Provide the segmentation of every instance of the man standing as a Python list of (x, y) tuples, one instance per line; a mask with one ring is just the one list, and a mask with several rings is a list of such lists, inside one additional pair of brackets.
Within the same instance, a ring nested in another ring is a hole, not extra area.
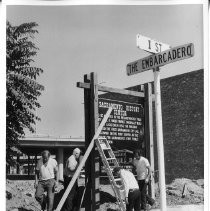
[[(47, 211), (51, 211), (53, 210), (54, 196), (54, 191), (58, 184), (58, 170), (57, 161), (54, 159), (50, 157), (50, 153), (48, 150), (44, 150), (46, 151), (43, 151), (41, 155), (42, 155), (41, 159), (38, 161), (36, 169), (35, 178), (35, 185), (36, 191), (35, 196), (36, 200), (40, 203), (42, 211), (43, 210), (45, 210), (47, 203)], [(47, 191), (47, 199), (46, 197), (43, 191)], [(55, 178), (56, 176), (56, 180), (55, 182)]]
[(121, 178), (122, 180), (122, 185), (124, 186), (125, 192), (126, 210), (127, 211), (132, 211), (134, 208), (134, 211), (140, 211), (140, 208), (141, 196), (138, 184), (132, 172), (128, 171), (130, 170), (121, 169), (121, 167), (115, 167), (113, 170), (113, 174)]
[[(64, 172), (64, 189), (66, 190), (77, 168), (78, 167), (80, 154), (81, 152), (79, 148), (75, 148), (73, 151), (73, 153), (68, 159), (66, 163), (65, 169)], [(65, 202), (62, 210), (65, 211), (73, 211), (74, 208), (77, 207), (77, 203), (75, 197), (78, 189), (78, 185), (76, 180)]]
[(151, 174), (151, 170), (149, 162), (145, 157), (143, 157), (140, 150), (135, 150), (134, 153), (134, 159), (133, 163), (136, 169), (138, 182), (140, 191), (141, 193), (141, 205), (142, 209), (146, 210), (146, 200), (152, 206), (155, 202), (155, 200), (150, 197), (146, 192), (147, 192), (147, 186), (149, 182)]

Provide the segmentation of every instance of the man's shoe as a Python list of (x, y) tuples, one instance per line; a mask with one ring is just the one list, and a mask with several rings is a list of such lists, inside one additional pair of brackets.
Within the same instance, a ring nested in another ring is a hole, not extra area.
[(144, 210), (144, 211), (148, 211), (153, 207), (151, 205), (147, 204), (145, 209)]
[(150, 204), (152, 207), (155, 203), (155, 200), (153, 198)]
[(155, 199), (154, 202), (152, 204), (150, 209), (151, 209), (155, 208), (156, 204), (156, 203)]
[(146, 211), (147, 210), (148, 211), (152, 209), (154, 209), (155, 205), (155, 201), (152, 205), (152, 206), (148, 204), (147, 207)]

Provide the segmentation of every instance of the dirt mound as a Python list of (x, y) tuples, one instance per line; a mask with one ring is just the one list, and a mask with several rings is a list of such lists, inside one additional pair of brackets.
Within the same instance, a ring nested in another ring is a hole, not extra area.
[[(42, 209), (37, 201), (36, 202), (35, 195), (34, 180), (25, 180), (27, 181), (21, 180), (15, 181), (11, 180), (7, 180), (6, 183), (6, 210), (9, 211), (39, 211)], [(57, 205), (63, 194), (63, 185), (60, 184), (58, 187), (58, 193), (55, 194), (55, 205)]]
[[(180, 179), (175, 179), (171, 184), (167, 185), (166, 184), (166, 188), (167, 206), (185, 205), (188, 204), (204, 204), (204, 180), (202, 179), (197, 180), (193, 180), (182, 178)], [(155, 185), (155, 197), (156, 202), (154, 208), (160, 208), (160, 204), (159, 200), (160, 196), (159, 186), (157, 182)], [(107, 202), (100, 206), (102, 210), (116, 210), (118, 206), (114, 203), (108, 203)], [(108, 193), (114, 197), (114, 193), (111, 187), (111, 185), (102, 185), (100, 189), (100, 190)]]
[[(166, 185), (167, 201), (167, 205), (170, 206), (189, 204), (204, 204), (204, 183), (203, 179), (197, 180), (191, 180), (183, 178), (181, 179), (175, 179), (171, 184)], [(6, 183), (6, 210), (9, 211), (15, 210), (18, 211), (40, 211), (40, 206), (34, 197), (35, 192), (34, 185), (34, 180), (21, 181), (17, 181), (7, 180)], [(117, 210), (117, 207), (114, 196), (114, 193), (110, 185), (101, 185), (100, 189), (102, 205), (100, 207), (100, 211), (106, 211)], [(55, 197), (55, 203), (58, 203), (63, 193), (63, 189), (62, 185), (58, 187), (60, 191)], [(158, 208), (159, 206), (159, 188), (157, 183), (156, 186), (156, 202), (155, 207)]]
[(35, 190), (33, 186), (34, 182), (30, 181), (15, 181), (7, 180), (6, 183), (6, 210), (9, 211), (17, 209), (19, 210), (32, 211), (36, 211), (40, 210), (40, 207), (38, 203), (34, 198)]
[[(182, 179), (175, 179), (171, 184), (167, 185), (166, 184), (167, 201), (167, 205), (170, 206), (176, 205), (193, 204), (203, 204), (204, 202), (204, 180), (202, 179), (196, 180), (192, 180), (184, 178), (180, 178)], [(158, 184), (156, 184), (156, 194), (157, 200), (159, 197), (159, 191)], [(158, 199), (157, 201), (157, 206), (159, 206)]]

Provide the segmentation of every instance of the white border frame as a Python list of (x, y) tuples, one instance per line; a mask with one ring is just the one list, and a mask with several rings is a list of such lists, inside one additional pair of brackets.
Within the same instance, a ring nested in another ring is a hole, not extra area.
[[(64, 6), (69, 5), (73, 6), (78, 5), (165, 5), (202, 4), (203, 6), (203, 20), (204, 52), (204, 161), (205, 165), (204, 172), (204, 180), (205, 184), (204, 193), (205, 198), (204, 201), (204, 210), (209, 210), (209, 206), (208, 201), (210, 188), (209, 185), (209, 152), (209, 125), (209, 99), (210, 95), (209, 88), (209, 84), (208, 84), (210, 80), (208, 71), (209, 69), (209, 40), (208, 40), (210, 31), (209, 30), (209, 4), (208, 0), (146, 0), (93, 0), (3, 0), (0, 4), (0, 24), (1, 28), (0, 39), (0, 56), (2, 57), (0, 61), (0, 79), (2, 80), (0, 84), (0, 127), (1, 131), (0, 135), (1, 145), (1, 149), (4, 151), (0, 153), (0, 159), (3, 163), (0, 174), (1, 187), (5, 190), (6, 189), (5, 182), (6, 168), (5, 170), (6, 152), (6, 112), (6, 48), (6, 5), (30, 5), (53, 6)], [(1, 201), (5, 199), (5, 191), (0, 191), (0, 197)], [(6, 211), (6, 203), (1, 203), (1, 209)]]

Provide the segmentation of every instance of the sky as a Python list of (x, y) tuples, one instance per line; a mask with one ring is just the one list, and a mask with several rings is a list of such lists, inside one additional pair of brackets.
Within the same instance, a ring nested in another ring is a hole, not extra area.
[(202, 5), (197, 4), (195, 5), (133, 5), (75, 6), (7, 6), (7, 19), (13, 25), (18, 25), (27, 22), (37, 22), (39, 34), (36, 35), (34, 41), (39, 48), (38, 54), (35, 58), (35, 66), (43, 68), (44, 72), (37, 81), (46, 87), (39, 99), (41, 106), (37, 111), (37, 115), (41, 117), (41, 121), (36, 123), (36, 134), (39, 135), (84, 137), (84, 93), (82, 89), (76, 87), (76, 82), (83, 82), (83, 75), (92, 72), (96, 72), (98, 76), (98, 82), (104, 86), (119, 88), (124, 88), (153, 81), (154, 79), (152, 70), (131, 76), (127, 76), (126, 71), (126, 65), (130, 62), (140, 59), (149, 55), (149, 53), (137, 48), (136, 45), (136, 35), (140, 34), (167, 44), (173, 47), (189, 43), (194, 43), (195, 53), (194, 57), (161, 67), (161, 78), (165, 78), (204, 68), (203, 55), (203, 16)]

